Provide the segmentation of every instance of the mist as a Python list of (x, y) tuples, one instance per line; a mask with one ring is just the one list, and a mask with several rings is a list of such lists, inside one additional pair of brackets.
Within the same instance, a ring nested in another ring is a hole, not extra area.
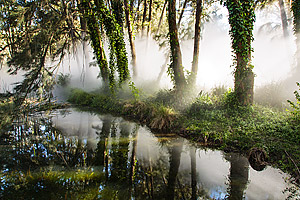
[[(281, 25), (279, 7), (273, 6), (274, 11), (262, 10), (256, 11), (256, 20), (254, 30), (254, 40), (252, 44), (254, 51), (252, 54), (252, 64), (254, 65), (255, 81), (255, 88), (259, 88), (265, 85), (285, 81), (292, 71), (295, 62), (294, 57), (296, 48), (295, 41), (295, 37), (293, 34), (291, 24), (289, 26), (289, 37), (284, 39)], [(197, 84), (199, 88), (209, 91), (210, 89), (221, 85), (232, 88), (234, 79), (233, 74), (233, 60), (231, 46), (231, 40), (229, 34), (228, 14), (226, 8), (218, 7), (218, 17), (213, 17), (209, 22), (205, 22), (201, 31), (202, 35), (200, 43), (199, 68), (197, 79)], [(143, 87), (146, 83), (158, 85), (157, 91), (160, 88), (172, 88), (173, 86), (170, 78), (165, 71), (160, 82), (157, 82), (157, 78), (166, 59), (166, 49), (160, 49), (158, 43), (151, 38), (142, 38), (137, 35), (135, 40), (137, 59), (137, 67), (138, 79), (135, 81), (138, 87)], [(71, 86), (89, 91), (97, 89), (102, 85), (101, 79), (96, 77), (100, 74), (98, 66), (91, 66), (90, 62), (95, 62), (92, 49), (89, 42), (83, 42), (76, 47), (72, 54), (67, 55), (56, 72), (56, 77), (60, 74), (71, 74)], [(184, 68), (187, 72), (191, 70), (193, 51), (193, 39), (181, 41), (181, 47)], [(22, 81), (21, 75), (11, 77), (5, 72), (6, 66), (1, 71), (1, 91), (11, 91), (13, 87), (10, 85), (15, 81)], [(131, 63), (131, 54), (128, 39), (125, 38), (127, 47), (129, 63)], [(291, 91), (297, 87), (293, 81), (288, 87), (292, 88)], [(104, 47), (108, 53), (107, 43)], [(132, 65), (128, 67), (132, 72)]]

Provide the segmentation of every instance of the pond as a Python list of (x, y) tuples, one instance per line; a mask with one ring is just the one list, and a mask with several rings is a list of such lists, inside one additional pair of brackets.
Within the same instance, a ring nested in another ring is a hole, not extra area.
[(285, 174), (279, 170), (268, 166), (262, 171), (258, 172), (251, 168), (247, 159), (238, 154), (206, 149), (172, 134), (153, 134), (146, 128), (122, 118), (71, 109), (52, 111), (28, 116), (24, 119), (15, 120), (9, 131), (3, 132), (0, 139), (0, 178), (1, 182), (0, 199), (244, 199), (286, 199), (290, 194), (287, 190), (294, 187), (288, 181), (289, 175)]

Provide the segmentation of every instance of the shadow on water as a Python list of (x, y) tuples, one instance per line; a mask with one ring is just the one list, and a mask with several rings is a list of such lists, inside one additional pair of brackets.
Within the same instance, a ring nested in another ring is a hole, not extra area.
[(107, 115), (85, 112), (79, 112), (72, 109), (57, 111), (48, 115), (42, 113), (16, 120), (12, 123), (9, 129), (0, 136), (0, 188), (0, 199), (232, 199), (286, 199), (290, 193), (282, 193), (287, 188), (296, 187), (284, 180), (290, 177), (276, 169), (269, 167), (260, 172), (253, 170), (245, 157), (237, 154), (230, 154), (198, 147), (184, 139), (171, 134), (165, 135), (153, 134), (145, 128), (133, 123)]

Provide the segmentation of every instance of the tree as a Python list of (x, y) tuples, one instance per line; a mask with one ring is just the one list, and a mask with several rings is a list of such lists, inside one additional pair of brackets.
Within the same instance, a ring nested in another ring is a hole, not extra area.
[(300, 30), (300, 1), (298, 0), (293, 0), (291, 4), (291, 8), (293, 15), (293, 27), (294, 33), (296, 37), (296, 57), (297, 63), (296, 70), (296, 74), (299, 74), (300, 70), (300, 34), (299, 36)]
[(191, 85), (194, 86), (196, 82), (196, 79), (198, 71), (198, 66), (199, 52), (200, 34), (201, 19), (202, 11), (202, 0), (197, 0), (196, 14), (195, 19), (196, 17), (195, 28), (194, 45), (193, 59), (192, 63), (191, 78)]
[(284, 37), (288, 37), (289, 36), (288, 29), (288, 24), (287, 17), (285, 9), (284, 0), (279, 0), (280, 13), (281, 17), (282, 25), (283, 33)]
[[(80, 22), (83, 16), (87, 23), (88, 33), (92, 42), (92, 46), (104, 81), (109, 78), (110, 87), (113, 91), (117, 81), (115, 77), (116, 72), (119, 76), (118, 79), (119, 85), (126, 81), (129, 77), (128, 63), (124, 40), (121, 31), (120, 25), (118, 25), (115, 18), (108, 9), (103, 0), (96, 0), (92, 2), (84, 0), (80, 1), (68, 0), (58, 1), (52, 0), (48, 1), (44, 0), (38, 0), (34, 1), (0, 1), (1, 16), (0, 16), (2, 36), (2, 41), (6, 41), (1, 45), (1, 54), (5, 57), (10, 68), (10, 73), (16, 73), (20, 70), (26, 71), (24, 81), (15, 88), (21, 100), (33, 91), (39, 91), (41, 97), (46, 98), (45, 90), (50, 90), (53, 82), (53, 74), (66, 54), (71, 54), (70, 50), (75, 47), (78, 42), (82, 40)], [(109, 69), (107, 66), (106, 57), (103, 49), (102, 36), (102, 27), (108, 39), (110, 51), (109, 58)], [(54, 61), (59, 58), (58, 64), (51, 66), (46, 65), (50, 58)]]
[(178, 91), (182, 91), (187, 85), (183, 69), (182, 60), (182, 56), (179, 42), (177, 25), (176, 20), (176, 0), (169, 0), (168, 10), (168, 14), (169, 34), (169, 39), (171, 51), (171, 63), (170, 68), (172, 71), (175, 87)]
[[(134, 41), (132, 30), (130, 16), (131, 16), (129, 10), (128, 4), (128, 0), (124, 0), (125, 16), (127, 27), (129, 39), (131, 50), (132, 60), (133, 74), (133, 78), (136, 78), (137, 76), (137, 70), (136, 57), (136, 53)], [(131, 5), (133, 5), (132, 3)]]
[(238, 103), (244, 106), (253, 104), (253, 96), (254, 78), (253, 67), (251, 64), (251, 54), (252, 50), (251, 43), (253, 40), (253, 27), (255, 19), (255, 5), (253, 0), (225, 0), (225, 6), (227, 7), (229, 14), (230, 34), (232, 47), (234, 55), (234, 63), (235, 67), (234, 74), (234, 91), (237, 98)]

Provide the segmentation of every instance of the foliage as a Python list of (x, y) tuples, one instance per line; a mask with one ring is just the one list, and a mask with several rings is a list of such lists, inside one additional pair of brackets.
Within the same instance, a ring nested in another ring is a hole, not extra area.
[(230, 29), (229, 33), (231, 38), (231, 42), (232, 48), (234, 55), (234, 65), (236, 65), (234, 72), (235, 82), (235, 92), (237, 95), (238, 100), (241, 105), (247, 105), (252, 104), (253, 98), (251, 93), (253, 93), (253, 83), (252, 76), (254, 79), (254, 75), (252, 71), (253, 67), (250, 63), (251, 59), (251, 53), (253, 50), (251, 46), (251, 42), (253, 41), (253, 30), (255, 18), (255, 5), (254, 0), (242, 0), (244, 1), (236, 0), (226, 0), (223, 4), (227, 7), (229, 14), (229, 19)]
[[(295, 91), (294, 93), (296, 100), (296, 102), (293, 102), (289, 100), (287, 100), (290, 105), (293, 109), (293, 111), (291, 111), (292, 115), (293, 115), (295, 120), (298, 122), (300, 122), (300, 95), (298, 91)], [(299, 92), (300, 90), (300, 83), (298, 82), (296, 83), (299, 88)]]
[[(2, 58), (6, 60), (10, 68), (9, 72), (15, 74), (21, 70), (25, 71), (24, 81), (16, 87), (16, 92), (20, 98), (20, 103), (24, 100), (27, 95), (39, 91), (38, 95), (42, 99), (51, 97), (51, 93), (47, 90), (51, 90), (53, 82), (53, 74), (62, 61), (66, 54), (71, 54), (71, 50), (76, 48), (78, 42), (87, 39), (82, 35), (85, 35), (84, 18), (86, 19), (92, 44), (99, 66), (102, 71), (103, 77), (109, 76), (111, 89), (113, 90), (117, 81), (115, 79), (115, 72), (118, 72), (120, 85), (129, 78), (128, 61), (122, 31), (116, 20), (102, 0), (94, 1), (81, 1), (81, 3), (69, 0), (57, 1), (52, 0), (48, 1), (42, 0), (34, 1), (1, 1), (0, 4), (1, 13), (0, 17), (1, 45), (0, 51)], [(101, 28), (103, 27), (109, 42), (110, 54), (109, 66), (110, 72), (108, 76), (108, 70), (107, 63), (101, 41), (102, 37)], [(50, 64), (51, 62), (56, 64)]]
[[(26, 71), (24, 81), (16, 87), (16, 92), (21, 97), (21, 102), (27, 94), (37, 91), (43, 91), (46, 89), (51, 89), (53, 71), (55, 70), (58, 65), (50, 66), (45, 65), (49, 58), (53, 59), (58, 58), (60, 62), (65, 55), (80, 37), (78, 30), (78, 24), (75, 16), (79, 13), (71, 2), (63, 1), (48, 1), (39, 0), (35, 1), (0, 1), (1, 12), (0, 21), (0, 28), (2, 32), (2, 41), (1, 52), (5, 58), (10, 68), (9, 72), (14, 74), (21, 70)], [(40, 94), (40, 96), (50, 96)]]
[(69, 85), (71, 77), (71, 75), (69, 74), (65, 74), (65, 75), (61, 73), (60, 73), (57, 80), (57, 84), (61, 86), (65, 86), (64, 87), (68, 85)]
[(293, 18), (294, 30), (295, 35), (297, 35), (300, 31), (300, 2), (296, 0), (293, 0), (291, 3), (291, 9), (293, 13), (293, 17), (295, 18)]
[(134, 82), (130, 81), (129, 83), (129, 87), (136, 101), (137, 100), (140, 98), (140, 93), (139, 95), (140, 92), (138, 88), (134, 85)]

